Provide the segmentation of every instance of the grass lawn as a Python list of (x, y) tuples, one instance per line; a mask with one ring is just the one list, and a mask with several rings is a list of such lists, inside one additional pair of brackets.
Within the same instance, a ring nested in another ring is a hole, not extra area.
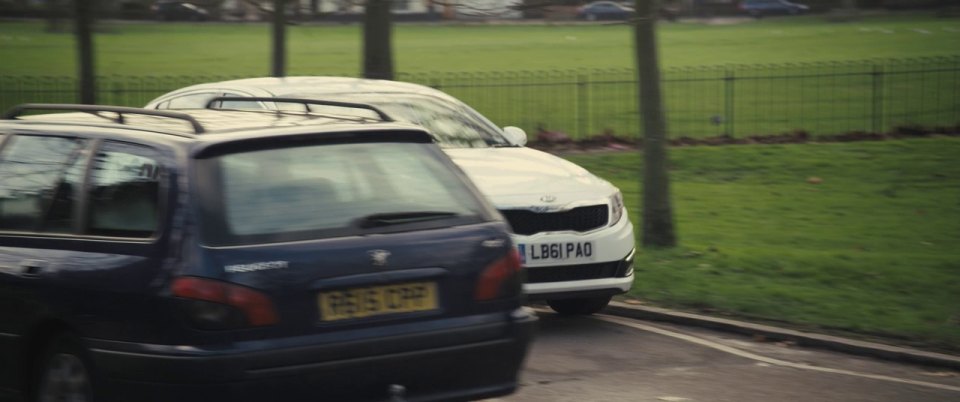
[[(960, 150), (960, 137), (895, 141), (765, 146), (692, 147), (671, 149), (671, 172), (675, 219), (681, 246), (670, 250), (644, 250), (638, 260), (635, 285), (629, 295), (655, 304), (765, 320), (785, 321), (802, 328), (871, 334), (960, 351), (960, 165), (955, 162)], [(623, 190), (635, 223), (639, 216), (639, 154), (572, 155), (567, 157), (611, 181)], [(816, 184), (810, 182), (813, 177), (823, 180)]]
[[(851, 23), (831, 23), (818, 16), (767, 19), (728, 25), (693, 23), (660, 24), (660, 47), (664, 66), (692, 66), (734, 63), (752, 64), (918, 57), (957, 53), (960, 40), (960, 20), (909, 14), (867, 18)], [(616, 68), (633, 67), (631, 31), (626, 25), (594, 24), (540, 25), (482, 25), (396, 24), (394, 41), (397, 72), (410, 73), (433, 71), (499, 71)], [(95, 40), (99, 75), (200, 75), (255, 76), (269, 74), (270, 35), (268, 24), (107, 23)], [(0, 75), (75, 75), (74, 41), (69, 33), (45, 33), (45, 22), (0, 22)], [(325, 24), (292, 26), (288, 29), (289, 75), (357, 74), (360, 67), (360, 25)]]

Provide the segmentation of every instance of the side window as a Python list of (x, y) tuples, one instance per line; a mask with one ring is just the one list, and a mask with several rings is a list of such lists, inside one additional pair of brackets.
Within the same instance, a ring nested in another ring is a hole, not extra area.
[(60, 232), (72, 232), (75, 199), (80, 187), (82, 172), (82, 152), (84, 141), (74, 138), (21, 135), (10, 139), (11, 143), (6, 146), (0, 158), (0, 230)]
[(160, 182), (162, 171), (157, 152), (151, 148), (125, 143), (107, 141), (97, 152), (91, 174), (88, 232), (93, 235), (148, 238), (158, 229), (159, 212)]

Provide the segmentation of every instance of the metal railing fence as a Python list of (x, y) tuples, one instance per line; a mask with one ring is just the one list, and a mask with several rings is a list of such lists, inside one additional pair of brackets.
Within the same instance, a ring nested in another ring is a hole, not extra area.
[[(959, 56), (906, 59), (884, 59), (844, 62), (712, 66), (664, 69), (662, 76), (669, 135), (673, 138), (726, 135), (737, 137), (791, 132), (801, 130), (813, 135), (842, 133), (854, 131), (887, 132), (899, 126), (914, 125), (931, 127), (960, 125), (960, 60)], [(438, 88), (466, 102), (498, 124), (519, 126), (535, 137), (540, 130), (564, 132), (574, 138), (584, 138), (605, 132), (634, 139), (640, 135), (636, 73), (630, 69), (449, 73), (400, 73), (398, 79)], [(102, 76), (97, 79), (99, 104), (139, 106), (168, 91), (192, 84), (238, 78), (219, 76)], [(0, 109), (27, 102), (75, 102), (78, 97), (76, 80), (71, 77), (32, 76), (0, 76)]]

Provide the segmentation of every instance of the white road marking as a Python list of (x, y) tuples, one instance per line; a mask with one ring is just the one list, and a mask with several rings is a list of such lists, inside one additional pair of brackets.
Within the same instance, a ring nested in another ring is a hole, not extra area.
[(807, 370), (858, 377), (946, 390), (960, 392), (960, 387), (942, 384), (906, 379), (874, 374), (864, 373), (846, 370), (821, 367), (775, 359), (740, 350), (718, 343), (688, 335), (667, 330), (625, 319), (603, 315), (596, 315), (594, 318), (608, 322), (658, 334), (689, 342), (745, 358), (772, 365)]

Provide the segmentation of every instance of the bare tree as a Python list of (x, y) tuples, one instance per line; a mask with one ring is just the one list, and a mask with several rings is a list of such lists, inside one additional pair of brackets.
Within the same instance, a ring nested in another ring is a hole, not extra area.
[(94, 9), (96, 6), (96, 0), (74, 0), (75, 33), (77, 46), (78, 58), (78, 69), (80, 96), (80, 103), (87, 104), (96, 104), (94, 58), (93, 29), (92, 31)]
[(634, 29), (635, 51), (639, 88), (639, 112), (643, 121), (643, 149), (644, 153), (642, 231), (642, 244), (647, 247), (674, 247), (676, 243), (669, 187), (667, 140), (667, 129), (663, 107), (655, 26), (657, 11), (657, 0), (635, 0), (637, 15)]
[[(385, 79), (392, 80), (395, 75), (394, 71), (392, 45), (392, 25), (391, 0), (368, 0), (364, 2), (356, 0), (345, 0), (344, 3), (351, 5), (358, 5), (365, 2), (365, 8), (363, 32), (363, 76), (367, 78)], [(448, 8), (457, 6), (470, 9), (480, 13), (494, 16), (498, 13), (491, 9), (474, 5), (467, 1), (459, 0), (432, 0), (429, 6), (441, 6)]]
[(261, 13), (271, 17), (271, 28), (272, 32), (271, 41), (272, 45), (271, 49), (271, 76), (278, 77), (284, 77), (286, 74), (286, 29), (287, 21), (285, 7), (286, 9), (286, 3), (292, 0), (272, 0), (272, 7), (268, 7), (255, 0), (243, 0), (246, 4)]
[(367, 78), (385, 79), (392, 80), (394, 75), (392, 48), (392, 20), (390, 4), (391, 0), (367, 0), (365, 10), (363, 32), (363, 76)]
[(285, 4), (287, 0), (273, 0), (272, 25), (272, 62), (271, 75), (275, 77), (284, 77), (286, 74), (286, 21)]
[(47, 22), (46, 31), (58, 33), (65, 31), (64, 26), (64, 22), (63, 20), (66, 14), (69, 14), (68, 9), (70, 8), (69, 4), (63, 4), (63, 0), (46, 0), (46, 10), (45, 10)]

